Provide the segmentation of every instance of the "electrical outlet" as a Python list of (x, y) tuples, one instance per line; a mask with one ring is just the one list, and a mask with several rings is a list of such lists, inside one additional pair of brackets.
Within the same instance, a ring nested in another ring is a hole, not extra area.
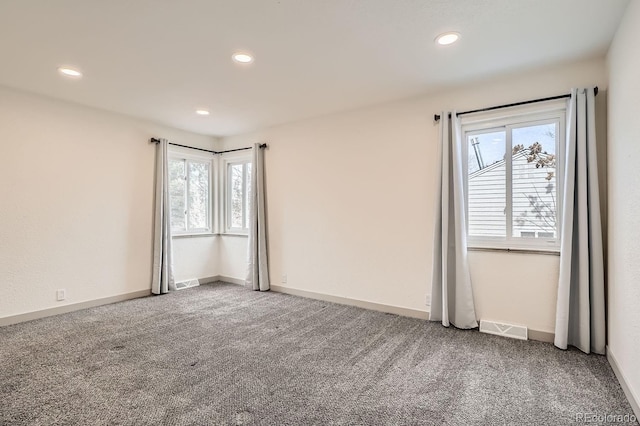
[(61, 301), (65, 300), (66, 296), (66, 290), (64, 289), (58, 289), (56, 292), (56, 299), (57, 301)]
[(283, 283), (287, 283), (287, 274), (283, 274), (282, 277), (281, 282)]

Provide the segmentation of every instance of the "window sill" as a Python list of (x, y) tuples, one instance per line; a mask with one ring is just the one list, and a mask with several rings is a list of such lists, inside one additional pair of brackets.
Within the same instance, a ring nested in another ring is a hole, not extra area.
[(238, 237), (248, 237), (248, 233), (242, 233), (227, 232), (223, 233), (205, 233), (183, 234), (173, 234), (172, 239), (192, 238), (207, 237), (227, 236)]
[(172, 239), (178, 238), (179, 239), (184, 238), (188, 238), (209, 237), (213, 237), (219, 234), (211, 233), (194, 233), (192, 234), (174, 234), (172, 235)]
[(510, 253), (525, 254), (548, 255), (556, 256), (560, 256), (560, 250), (555, 248), (510, 248), (488, 247), (473, 247), (469, 246), (467, 251), (476, 251), (499, 252)]

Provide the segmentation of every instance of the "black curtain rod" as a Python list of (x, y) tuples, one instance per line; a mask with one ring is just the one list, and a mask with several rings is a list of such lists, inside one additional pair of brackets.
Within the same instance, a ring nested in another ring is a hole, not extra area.
[[(241, 151), (246, 150), (253, 149), (253, 147), (244, 147), (242, 148), (233, 149), (222, 151), (216, 152), (216, 154), (221, 154), (230, 152)], [(267, 144), (261, 144), (260, 143), (259, 148), (263, 149), (267, 147)]]
[[(173, 143), (168, 144), (171, 145), (190, 149), (202, 151), (212, 153), (213, 155), (245, 150), (253, 149), (253, 147), (246, 147), (221, 151), (216, 151), (210, 150), (194, 147)], [(151, 138), (150, 141), (152, 143), (159, 143), (160, 139), (155, 138)], [(261, 144), (258, 147), (263, 149), (267, 147), (267, 143)]]
[[(514, 103), (495, 106), (479, 109), (460, 112), (456, 113), (456, 116), (459, 116), (473, 113), (482, 112), (505, 108), (535, 103), (567, 98), (571, 97), (571, 93), (567, 94), (550, 97), (531, 100), (518, 102)], [(435, 121), (439, 121), (441, 116), (437, 114), (433, 116)], [(597, 85), (594, 89), (595, 96), (599, 93)], [(449, 114), (449, 118), (452, 116)]]

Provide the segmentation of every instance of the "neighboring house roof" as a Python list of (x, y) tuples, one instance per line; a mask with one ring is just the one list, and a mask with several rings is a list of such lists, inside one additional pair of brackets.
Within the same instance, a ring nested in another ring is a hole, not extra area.
[[(503, 159), (476, 171), (468, 175), (470, 180), (475, 177), (486, 173), (505, 165), (505, 160)], [(524, 150), (512, 155), (512, 162), (520, 158), (524, 158), (526, 161), (527, 154)], [(549, 155), (542, 152), (539, 156), (544, 158)], [(532, 165), (535, 163), (531, 163)]]

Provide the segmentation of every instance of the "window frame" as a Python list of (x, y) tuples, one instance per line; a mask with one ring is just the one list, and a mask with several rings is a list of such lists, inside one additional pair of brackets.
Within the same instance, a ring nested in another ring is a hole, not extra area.
[[(172, 227), (171, 231), (172, 237), (178, 237), (214, 235), (215, 211), (215, 160), (213, 155), (200, 154), (184, 150), (177, 147), (176, 148), (170, 147), (168, 151), (168, 161), (175, 160), (185, 161), (185, 230), (176, 230)], [(189, 205), (189, 163), (205, 163), (208, 167), (208, 198), (206, 219), (208, 225), (204, 228), (199, 228), (189, 229), (188, 217)]]
[[(222, 154), (221, 161), (220, 174), (222, 187), (220, 205), (224, 207), (220, 208), (221, 214), (221, 229), (223, 234), (228, 235), (236, 235), (247, 236), (249, 231), (248, 227), (249, 215), (249, 203), (247, 197), (247, 189), (250, 184), (247, 179), (247, 169), (246, 164), (252, 164), (252, 158), (251, 153), (238, 153)], [(242, 198), (243, 210), (243, 228), (231, 226), (232, 220), (231, 221), (232, 209), (231, 196), (232, 192), (231, 187), (231, 180), (230, 176), (231, 166), (240, 165), (245, 165), (243, 168), (243, 186), (242, 190), (243, 194)]]
[[(563, 100), (541, 105), (533, 105), (505, 111), (478, 114), (468, 117), (461, 118), (462, 155), (463, 181), (465, 204), (465, 221), (468, 248), (475, 249), (522, 250), (559, 252), (560, 248), (562, 205), (562, 197), (564, 185), (564, 172), (567, 100)], [(556, 238), (530, 238), (513, 236), (514, 223), (513, 218), (513, 154), (512, 133), (514, 129), (546, 124), (557, 123), (556, 148)], [(473, 236), (469, 234), (469, 179), (468, 166), (470, 149), (468, 141), (470, 136), (494, 131), (505, 131), (505, 137), (505, 237)]]

